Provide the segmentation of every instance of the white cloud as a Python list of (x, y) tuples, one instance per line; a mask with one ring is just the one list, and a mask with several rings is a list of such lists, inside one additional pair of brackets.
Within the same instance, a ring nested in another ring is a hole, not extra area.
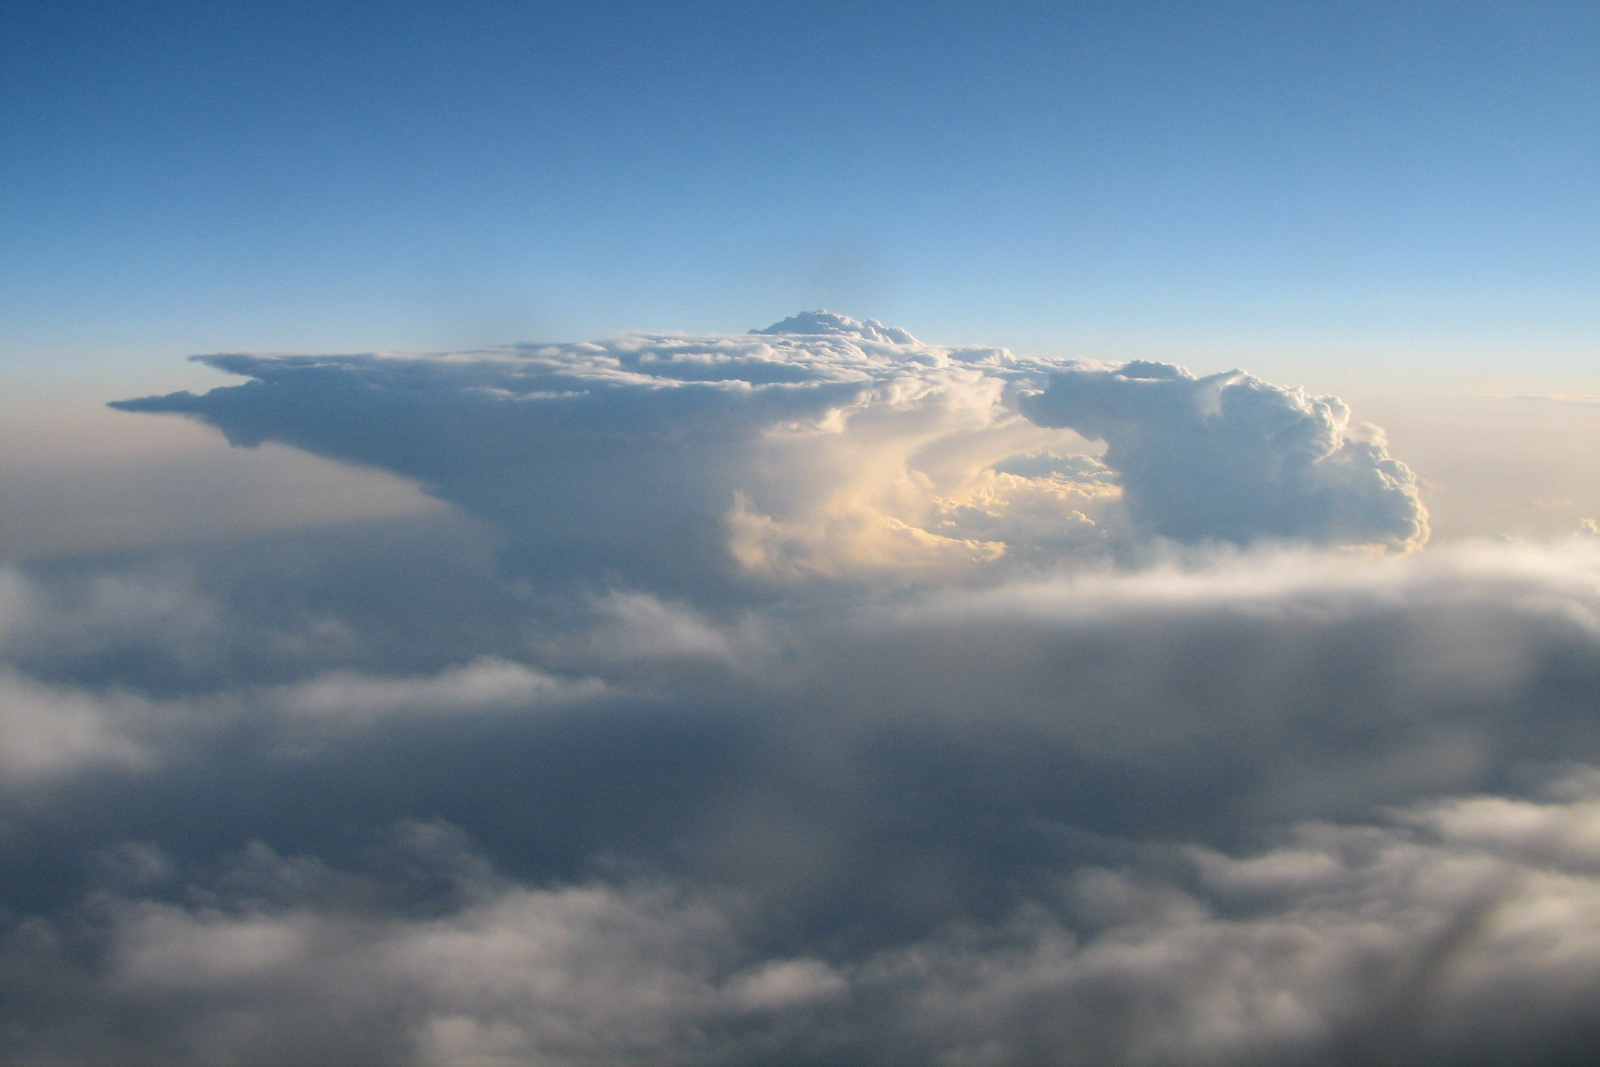
[(1233, 371), (1200, 378), (1169, 364), (1137, 361), (1118, 367), (1073, 364), (1052, 372), (1044, 389), (1023, 394), (1019, 409), (1032, 420), (1046, 426), (1065, 426), (1107, 442), (1106, 462), (1118, 471), (1128, 507), (1136, 521), (1153, 532), (1185, 542), (1215, 538), (1240, 543), (1271, 538), (1329, 543), (1416, 545), (1427, 539), (1427, 523), (1411, 470), (1388, 454), (1380, 433), (1351, 424), (1349, 409), (1335, 397), (1316, 398)]
[[(1427, 535), (1412, 475), (1333, 398), (1314, 399), (1236, 373), (1197, 380), (1165, 364), (1130, 364), (1122, 371), (1018, 357), (1002, 349), (935, 347), (899, 330), (817, 311), (741, 337), (623, 336), (603, 343), (533, 346), (441, 355), (208, 356), (206, 363), (254, 379), (248, 385), (117, 403), (124, 410), (188, 413), (216, 425), (237, 445), (276, 439), (327, 457), (393, 470), (468, 511), (514, 532), (526, 563), (546, 577), (632, 584), (695, 598), (738, 584), (884, 575), (900, 579), (947, 578), (1003, 560), (1038, 565), (1104, 555), (1107, 539), (1154, 535), (1186, 541), (1279, 539), (1410, 546)], [(1070, 427), (1108, 442), (1107, 456), (1135, 521), (1128, 529), (1106, 471), (1087, 457), (1043, 466), (1028, 457), (1088, 444), (1051, 427)]]

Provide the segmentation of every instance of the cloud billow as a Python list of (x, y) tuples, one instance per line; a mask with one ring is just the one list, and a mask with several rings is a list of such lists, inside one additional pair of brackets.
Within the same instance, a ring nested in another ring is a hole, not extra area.
[(1361, 437), (1351, 430), (1348, 408), (1335, 397), (1312, 398), (1235, 371), (1198, 378), (1178, 366), (1136, 360), (1117, 368), (1075, 365), (1050, 373), (1045, 388), (1022, 396), (1019, 410), (1040, 425), (1068, 427), (1108, 443), (1104, 461), (1117, 471), (1127, 507), (1142, 528), (1182, 542), (1219, 539), (1243, 544), (1265, 539), (1301, 540), (1326, 544), (1355, 543), (1416, 544), (1426, 539), (1427, 524), (1411, 470), (1389, 455), (1370, 427)]
[[(511, 533), (526, 565), (553, 579), (613, 582), (696, 597), (762, 583), (888, 575), (918, 580), (999, 565), (1069, 563), (1138, 538), (1411, 546), (1426, 538), (1426, 523), (1410, 472), (1375, 439), (1354, 433), (1343, 405), (1234, 374), (1196, 380), (1178, 368), (1137, 363), (1115, 370), (1018, 357), (1004, 350), (927, 345), (903, 330), (813, 311), (746, 335), (695, 337), (632, 335), (600, 343), (520, 347), (443, 355), (207, 356), (204, 363), (254, 379), (246, 385), (115, 403), (121, 410), (188, 414), (217, 426), (237, 445), (277, 440), (333, 459), (388, 469)], [(1105, 472), (1082, 437), (1105, 440)]]

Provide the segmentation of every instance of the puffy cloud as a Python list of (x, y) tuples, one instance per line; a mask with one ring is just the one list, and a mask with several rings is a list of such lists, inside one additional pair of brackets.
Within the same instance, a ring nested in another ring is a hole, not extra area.
[(863, 340), (911, 345), (919, 344), (918, 340), (906, 330), (887, 326), (876, 320), (859, 321), (819, 309), (812, 312), (802, 312), (763, 329), (751, 330), (753, 334), (772, 335), (823, 335), (855, 337)]
[[(1001, 561), (1046, 564), (1100, 554), (1129, 534), (1117, 503), (1119, 483), (1138, 532), (1186, 541), (1280, 539), (1410, 546), (1427, 533), (1412, 477), (1375, 436), (1351, 429), (1344, 405), (1235, 375), (1196, 380), (1176, 368), (1135, 363), (1119, 372), (1017, 357), (1004, 350), (927, 345), (898, 329), (813, 311), (745, 336), (625, 336), (603, 343), (531, 346), (442, 355), (282, 356), (216, 355), (205, 363), (253, 379), (247, 385), (116, 403), (122, 410), (185, 413), (217, 425), (236, 445), (278, 440), (335, 459), (385, 468), (514, 533), (526, 565), (548, 578), (613, 581), (704, 599), (709, 591), (828, 578), (948, 578)], [(1082, 437), (1052, 429), (1068, 426), (1107, 441), (1109, 472), (1094, 462)]]
[(1427, 524), (1410, 469), (1388, 455), (1382, 436), (1370, 427), (1352, 427), (1348, 408), (1334, 397), (1313, 398), (1234, 371), (1198, 378), (1178, 366), (1136, 360), (1117, 368), (1075, 364), (1052, 373), (1044, 390), (1023, 395), (1019, 408), (1031, 419), (1045, 426), (1065, 426), (1108, 443), (1105, 461), (1119, 473), (1128, 509), (1143, 527), (1181, 542), (1214, 538), (1243, 543), (1269, 538), (1335, 543), (1420, 544), (1427, 536)]
[[(1600, 760), (1591, 706), (1600, 686), (1600, 559), (1581, 541), (1558, 550), (1503, 546), (1390, 558), (1258, 553), (1219, 563), (742, 612), (723, 618), (642, 593), (606, 593), (581, 609), (536, 600), (498, 618), (522, 657), (467, 654), (436, 670), (380, 673), (290, 657), (298, 678), (220, 685), (203, 669), (161, 699), (123, 688), (36, 681), (30, 630), (63, 631), (48, 611), (13, 618), (14, 691), (46, 721), (70, 701), (97, 727), (53, 765), (6, 779), (2, 846), (12, 871), (3, 926), (6, 1055), (24, 1062), (390, 1062), (999, 1063), (1466, 1063), (1487, 1047), (1501, 1063), (1556, 1064), (1586, 1046), (1599, 971), (1595, 772), (1542, 769)], [(206, 604), (219, 638), (196, 655), (232, 656), (231, 628), (261, 632), (231, 574), (196, 571), (164, 597), (151, 573), (84, 582), (16, 575), (10, 586), (37, 607), (90, 587), (139, 605)], [(75, 663), (118, 652), (144, 611), (83, 607)], [(382, 604), (342, 616), (346, 649), (361, 649), (392, 612)]]
[(448, 825), (399, 826), (389, 848), (452, 892), (447, 907), (406, 911), (391, 904), (393, 880), (381, 884), (255, 844), (236, 857), (188, 903), (126, 889), (101, 891), (68, 919), (30, 922), (9, 932), (0, 980), (34, 1022), (13, 1032), (13, 1048), (28, 1058), (132, 1062), (661, 1063), (925, 1062), (942, 1064), (1337, 1063), (1577, 1063), (1596, 1034), (1592, 1006), (1600, 988), (1600, 881), (1593, 842), (1551, 854), (1548, 827), (1594, 831), (1593, 781), (1578, 795), (1532, 802), (1465, 797), (1396, 812), (1390, 822), (1298, 825), (1288, 843), (1241, 855), (1190, 845), (1112, 867), (1088, 865), (1043, 882), (1003, 912), (887, 944), (787, 946), (767, 933), (782, 917), (742, 894), (652, 879), (533, 888), (505, 881)]

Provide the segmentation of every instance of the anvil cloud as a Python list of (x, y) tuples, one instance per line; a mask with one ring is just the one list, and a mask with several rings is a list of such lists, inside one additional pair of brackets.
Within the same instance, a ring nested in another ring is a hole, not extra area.
[[(123, 410), (185, 413), (216, 425), (237, 445), (277, 440), (336, 459), (377, 466), (419, 481), (428, 491), (513, 532), (528, 563), (550, 576), (604, 578), (690, 596), (734, 584), (871, 574), (944, 574), (986, 561), (1052, 563), (1159, 536), (1181, 542), (1291, 540), (1320, 544), (1416, 545), (1428, 532), (1411, 473), (1336, 398), (1313, 398), (1236, 372), (1198, 379), (1176, 366), (1143, 362), (1114, 367), (1020, 358), (1004, 350), (926, 345), (903, 330), (814, 311), (743, 336), (629, 336), (602, 343), (532, 346), (443, 355), (207, 356), (204, 363), (254, 380), (242, 386), (121, 402)], [(1086, 447), (1084, 436), (1107, 443), (1101, 460)]]
[(117, 405), (200, 417), (243, 446), (269, 440), (407, 476), (478, 523), (406, 519), (185, 551), (0, 570), (0, 847), (8, 872), (0, 914), (0, 1051), (16, 1063), (739, 1064), (1135, 1065), (1578, 1064), (1600, 1034), (1600, 543), (1423, 546), (1427, 526), (1411, 472), (1340, 404), (1235, 373), (1197, 377), (1169, 364), (1092, 365), (921, 344), (903, 330), (814, 312), (738, 337), (645, 337), (434, 356), (206, 357), (249, 383)]

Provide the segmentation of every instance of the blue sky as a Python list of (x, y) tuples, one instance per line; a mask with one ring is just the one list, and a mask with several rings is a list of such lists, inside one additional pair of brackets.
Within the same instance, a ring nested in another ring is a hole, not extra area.
[(1208, 370), (1235, 363), (1330, 390), (1373, 376), (1589, 392), (1599, 318), (1600, 11), (1585, 3), (438, 4), (66, 4), (8, 4), (5, 46), (5, 347), (15, 367), (170, 368), (178, 355), (228, 349), (351, 351), (587, 338), (628, 330), (741, 331), (815, 305), (905, 326), (931, 341), (1000, 344), (1039, 354), (1171, 355)]

